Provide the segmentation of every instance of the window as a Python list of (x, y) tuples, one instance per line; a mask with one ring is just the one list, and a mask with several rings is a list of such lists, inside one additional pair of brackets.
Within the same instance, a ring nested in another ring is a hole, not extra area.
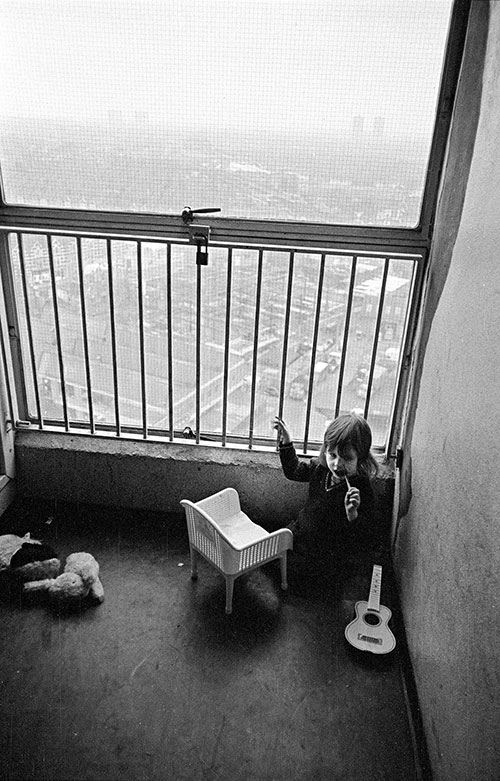
[(189, 4), (160, 0), (48, 0), (3, 2), (0, 10), (2, 91), (0, 96), (2, 176), (6, 203), (49, 207), (180, 214), (185, 205), (220, 208), (223, 217), (380, 226), (415, 227), (419, 221), (452, 0), (226, 0), (210, 0)]
[[(190, 5), (160, 0), (46, 0), (42, 3), (18, 0), (0, 5), (0, 159), (3, 206), (0, 210), (0, 230), (6, 235), (4, 277), (9, 317), (19, 336), (20, 354), (10, 403), (35, 425), (99, 430), (175, 438), (188, 428), (198, 439), (253, 447), (273, 444), (269, 420), (278, 412), (285, 416), (306, 451), (320, 441), (326, 422), (341, 411), (358, 407), (369, 418), (377, 446), (389, 448), (405, 356), (411, 344), (414, 308), (430, 238), (429, 229), (469, 4), (462, 0), (293, 0), (208, 0)], [(203, 222), (211, 229), (208, 267), (196, 265), (192, 235), (180, 215), (185, 206), (220, 208), (214, 215), (195, 215), (192, 228)], [(445, 94), (448, 110), (435, 113)]]

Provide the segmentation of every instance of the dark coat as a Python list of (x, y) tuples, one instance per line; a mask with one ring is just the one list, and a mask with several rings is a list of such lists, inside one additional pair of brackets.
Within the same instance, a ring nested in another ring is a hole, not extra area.
[(361, 474), (349, 477), (350, 485), (359, 489), (361, 499), (357, 519), (351, 522), (347, 519), (344, 501), (347, 488), (345, 480), (335, 480), (329, 469), (321, 464), (317, 457), (298, 459), (293, 443), (280, 446), (279, 453), (284, 474), (290, 480), (309, 483), (308, 497), (305, 505), (296, 518), (289, 526), (294, 535), (294, 550), (298, 556), (315, 556), (323, 559), (343, 553), (352, 554), (367, 552), (376, 545), (375, 503), (373, 491), (369, 477)]

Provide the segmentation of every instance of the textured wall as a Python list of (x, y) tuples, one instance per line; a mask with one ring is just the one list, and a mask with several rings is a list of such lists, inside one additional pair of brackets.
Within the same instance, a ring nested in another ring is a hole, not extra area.
[(16, 439), (16, 490), (24, 497), (36, 496), (67, 501), (183, 513), (179, 503), (184, 497), (196, 501), (227, 486), (238, 489), (242, 505), (262, 518), (276, 518), (277, 522), (291, 520), (304, 499), (304, 486), (287, 481), (282, 474), (278, 454), (250, 453), (219, 448), (149, 443), (32, 432), (18, 432)]
[[(500, 695), (500, 482), (498, 477), (500, 462), (500, 254), (500, 3), (491, 3), (480, 114), (463, 211), (449, 269), (428, 336), (411, 439), (411, 499), (407, 515), (401, 519), (396, 544), (396, 558), (404, 615), (432, 768), (436, 781), (497, 781), (500, 777), (499, 707)], [(462, 187), (464, 171), (448, 160), (448, 187)], [(432, 256), (439, 263), (439, 243)], [(438, 224), (446, 216), (443, 210), (438, 215)]]

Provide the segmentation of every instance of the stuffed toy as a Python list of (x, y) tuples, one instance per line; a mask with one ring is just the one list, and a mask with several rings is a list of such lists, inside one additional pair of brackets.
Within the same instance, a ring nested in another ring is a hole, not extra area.
[(60, 604), (65, 604), (69, 606), (81, 605), (85, 597), (90, 597), (93, 601), (101, 603), (104, 599), (104, 590), (99, 577), (99, 564), (91, 554), (82, 552), (72, 554), (67, 557), (63, 573), (56, 577), (24, 583), (23, 594), (32, 594), (36, 592), (47, 592), (50, 599)]
[(58, 556), (52, 548), (38, 540), (31, 538), (30, 533), (26, 533), (23, 537), (13, 534), (0, 535), (0, 573), (20, 582), (32, 581), (40, 579), (53, 579), (59, 574), (61, 565)]

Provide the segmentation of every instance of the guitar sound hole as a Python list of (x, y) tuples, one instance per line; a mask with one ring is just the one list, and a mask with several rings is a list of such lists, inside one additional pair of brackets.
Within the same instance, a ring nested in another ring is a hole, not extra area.
[(381, 620), (379, 616), (377, 614), (371, 613), (369, 612), (364, 615), (364, 622), (371, 626), (375, 626), (379, 625)]

